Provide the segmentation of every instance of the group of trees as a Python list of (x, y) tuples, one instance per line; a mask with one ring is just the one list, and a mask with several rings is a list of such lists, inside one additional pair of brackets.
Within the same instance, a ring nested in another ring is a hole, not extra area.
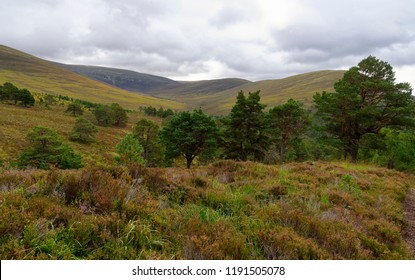
[(34, 106), (35, 102), (35, 100), (33, 96), (30, 91), (24, 88), (22, 89), (17, 88), (16, 86), (9, 82), (5, 82), (2, 86), (0, 84), (0, 101), (10, 101), (14, 102), (15, 105), (20, 104), (27, 107), (30, 106)]
[(110, 105), (101, 105), (96, 107), (92, 112), (94, 115), (99, 126), (108, 126), (125, 127), (127, 123), (128, 119), (128, 117), (127, 113), (124, 108), (122, 108), (119, 104), (115, 103), (114, 103)]
[[(195, 158), (206, 160), (214, 158), (225, 158), (246, 161), (284, 162), (288, 159), (320, 159), (343, 156), (354, 161), (361, 159), (371, 160), (394, 168), (415, 167), (415, 139), (412, 129), (415, 124), (415, 104), (409, 83), (396, 83), (393, 70), (389, 64), (370, 55), (354, 67), (350, 68), (334, 86), (334, 92), (325, 92), (314, 94), (314, 114), (309, 114), (299, 102), (291, 99), (287, 102), (265, 111), (266, 106), (260, 102), (260, 92), (239, 93), (230, 114), (226, 118), (214, 119), (206, 114), (200, 109), (173, 114), (162, 129), (153, 121), (142, 119), (137, 122), (132, 131), (125, 136), (116, 147), (118, 155), (116, 159), (120, 164), (129, 164), (133, 162), (150, 166), (164, 166), (170, 164), (173, 159), (182, 157), (189, 169)], [(96, 106), (93, 112), (99, 125), (110, 126), (126, 126), (127, 115), (124, 109), (117, 104)], [(96, 131), (96, 126), (80, 116), (76, 122), (71, 140), (87, 143), (92, 141), (92, 136)], [(67, 150), (63, 162), (53, 159), (58, 166), (66, 166), (66, 162), (76, 162), (76, 158)], [(28, 150), (22, 157), (22, 163), (37, 151), (42, 155), (47, 150), (38, 145), (36, 150)], [(71, 104), (67, 111), (74, 115), (83, 114), (78, 105)], [(65, 145), (57, 146), (51, 150), (65, 150)], [(41, 155), (36, 161), (43, 162)]]
[(156, 108), (152, 106), (142, 107), (138, 108), (147, 115), (149, 116), (153, 116), (162, 118), (166, 118), (170, 116), (172, 116), (176, 113), (171, 109), (169, 108), (167, 109), (162, 108), (164, 107), (159, 107), (159, 109)]

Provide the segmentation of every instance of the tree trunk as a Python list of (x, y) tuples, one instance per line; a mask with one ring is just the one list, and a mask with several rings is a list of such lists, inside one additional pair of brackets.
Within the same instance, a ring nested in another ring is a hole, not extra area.
[(188, 169), (190, 169), (193, 158), (192, 156), (186, 156), (186, 160), (187, 164), (186, 162), (187, 168)]
[(281, 164), (285, 162), (285, 155), (286, 151), (285, 146), (283, 143), (280, 143), (279, 148), (279, 152), (280, 162)]

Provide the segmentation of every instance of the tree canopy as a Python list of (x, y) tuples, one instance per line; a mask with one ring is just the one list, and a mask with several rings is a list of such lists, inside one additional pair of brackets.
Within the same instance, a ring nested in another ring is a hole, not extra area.
[(138, 139), (139, 143), (144, 147), (143, 156), (148, 166), (160, 166), (163, 162), (164, 158), (164, 146), (160, 143), (159, 130), (159, 126), (154, 122), (145, 118), (138, 120), (133, 129), (133, 133), (134, 137)]
[(186, 159), (187, 168), (190, 168), (193, 160), (199, 155), (213, 153), (216, 147), (218, 133), (218, 129), (214, 120), (209, 116), (205, 115), (201, 109), (199, 109), (192, 112), (182, 112), (174, 116), (169, 123), (165, 126), (161, 132), (162, 141), (163, 141), (166, 147), (166, 157), (170, 159), (182, 156)]
[(84, 143), (90, 143), (94, 141), (94, 136), (98, 131), (98, 130), (95, 125), (86, 119), (82, 117), (78, 117), (80, 118), (77, 118), (73, 128), (73, 130), (70, 136), (70, 140), (77, 142)]
[(261, 160), (269, 144), (269, 140), (266, 131), (267, 126), (265, 115), (263, 111), (266, 105), (260, 103), (260, 91), (250, 92), (245, 96), (244, 92), (240, 91), (238, 94), (236, 103), (232, 109), (228, 120), (225, 120), (225, 127), (224, 138), (226, 153), (226, 157), (245, 161), (249, 159), (254, 160)]
[(22, 152), (19, 161), (19, 165), (23, 167), (26, 166), (39, 167), (37, 168), (47, 169), (51, 166), (55, 166), (62, 169), (74, 169), (82, 167), (81, 156), (77, 154), (65, 143), (61, 139), (56, 132), (49, 128), (41, 126), (36, 126), (27, 134), (27, 139), (30, 144), (28, 148)]
[(269, 111), (269, 125), (271, 129), (271, 137), (272, 141), (277, 145), (279, 154), (280, 162), (284, 162), (287, 149), (294, 143), (311, 123), (310, 119), (305, 111), (298, 102), (290, 98), (287, 103), (280, 105), (276, 106)]
[(318, 93), (314, 96), (314, 100), (317, 110), (317, 115), (323, 120), (324, 124), (323, 128), (328, 137), (336, 138), (344, 151), (344, 155), (350, 155), (353, 162), (357, 160), (359, 147), (363, 136), (370, 134), (378, 134), (383, 127), (403, 127), (413, 125), (414, 109), (414, 102), (411, 95), (412, 89), (408, 83), (395, 83), (395, 75), (391, 66), (386, 62), (380, 60), (372, 56), (369, 56), (361, 61), (357, 66), (350, 68), (338, 82), (334, 86), (335, 92), (330, 93), (326, 92)]
[(143, 151), (143, 147), (142, 147), (137, 139), (130, 133), (128, 133), (116, 146), (117, 151), (118, 155), (117, 154), (116, 160), (121, 164), (126, 165), (134, 163), (138, 164), (145, 165), (145, 161), (142, 156)]

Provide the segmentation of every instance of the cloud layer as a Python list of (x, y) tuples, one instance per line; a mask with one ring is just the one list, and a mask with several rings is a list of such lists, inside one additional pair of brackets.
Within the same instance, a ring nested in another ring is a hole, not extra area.
[(22, 50), (43, 58), (66, 63), (111, 66), (185, 80), (238, 77), (254, 80), (279, 78), (294, 74), (324, 69), (347, 69), (371, 54), (392, 64), (397, 73), (398, 80), (408, 81), (415, 85), (412, 73), (415, 69), (415, 20), (413, 16), (414, 0), (387, 1), (357, 0), (342, 1), (318, 0), (296, 0), (290, 1), (274, 0), (240, 1), (200, 0), (196, 1), (184, 0), (116, 0), (3, 0), (0, 12), (0, 43)]

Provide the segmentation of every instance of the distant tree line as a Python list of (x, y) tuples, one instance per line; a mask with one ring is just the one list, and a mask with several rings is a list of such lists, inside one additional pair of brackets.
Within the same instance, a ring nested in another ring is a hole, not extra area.
[(164, 107), (159, 107), (159, 109), (156, 108), (152, 106), (142, 106), (138, 109), (141, 111), (145, 113), (146, 115), (151, 116), (162, 118), (166, 118), (170, 116), (172, 116), (176, 113), (171, 109), (169, 108), (167, 109), (162, 108)]
[(0, 86), (0, 101), (10, 101), (17, 105), (19, 104), (27, 107), (32, 106), (34, 106), (35, 102), (35, 100), (33, 96), (30, 91), (24, 88), (22, 89), (17, 88), (16, 86), (9, 82), (7, 82)]

